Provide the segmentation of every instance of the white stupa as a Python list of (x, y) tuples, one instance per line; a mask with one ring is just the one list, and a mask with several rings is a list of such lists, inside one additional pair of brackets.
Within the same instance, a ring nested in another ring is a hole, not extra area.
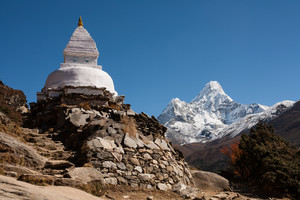
[[(64, 63), (60, 63), (60, 68), (49, 74), (44, 87), (41, 92), (37, 93), (37, 99), (43, 99), (49, 97), (53, 97), (58, 96), (62, 93), (62, 89), (66, 86), (70, 86), (78, 88), (77, 94), (79, 90), (85, 93), (91, 94), (94, 88), (104, 88), (110, 92), (114, 95), (117, 95), (117, 92), (115, 91), (113, 81), (109, 74), (102, 70), (102, 66), (96, 64), (99, 56), (99, 53), (97, 49), (96, 44), (90, 35), (87, 31), (83, 26), (82, 21), (80, 16), (78, 26), (75, 30), (71, 38), (63, 52), (64, 58)], [(90, 87), (90, 90), (86, 89)]]

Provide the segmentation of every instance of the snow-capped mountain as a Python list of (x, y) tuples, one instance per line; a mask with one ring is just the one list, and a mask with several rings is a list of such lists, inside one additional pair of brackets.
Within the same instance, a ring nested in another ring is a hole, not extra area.
[(286, 101), (278, 103), (271, 107), (266, 106), (254, 103), (255, 104), (241, 104), (234, 101), (225, 93), (220, 85), (217, 81), (208, 82), (197, 97), (196, 97), (189, 103), (182, 101), (177, 98), (173, 99), (158, 117), (158, 120), (168, 128), (166, 136), (174, 142), (181, 144), (197, 142), (205, 142), (214, 140), (222, 137), (226, 135), (229, 135), (233, 137), (242, 131), (256, 124), (258, 121), (272, 119), (278, 115), (278, 108), (282, 112), (293, 105), (294, 102), (290, 101)]

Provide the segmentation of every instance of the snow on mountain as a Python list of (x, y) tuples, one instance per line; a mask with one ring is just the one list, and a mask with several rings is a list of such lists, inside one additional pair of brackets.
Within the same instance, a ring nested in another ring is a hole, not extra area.
[(171, 101), (158, 117), (158, 120), (168, 128), (166, 136), (174, 142), (181, 144), (197, 142), (205, 142), (214, 140), (222, 137), (226, 135), (234, 136), (244, 130), (253, 126), (259, 121), (273, 118), (278, 115), (278, 109), (282, 111), (292, 106), (294, 102), (288, 101), (281, 102), (271, 107), (258, 104), (241, 104), (234, 101), (224, 92), (220, 84), (216, 81), (211, 81), (205, 85), (197, 97), (196, 97), (189, 103), (182, 101), (177, 98), (171, 100)]

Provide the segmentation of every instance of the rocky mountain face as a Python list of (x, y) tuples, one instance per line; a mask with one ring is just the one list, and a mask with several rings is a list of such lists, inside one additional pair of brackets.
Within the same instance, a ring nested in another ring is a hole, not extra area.
[[(228, 147), (235, 142), (240, 140), (241, 133), (246, 133), (250, 130), (248, 129), (241, 130), (237, 136), (233, 137), (227, 135), (219, 139), (214, 140), (210, 142), (204, 143), (196, 143), (181, 145), (176, 146), (182, 151), (187, 162), (193, 166), (197, 167), (201, 167), (201, 169), (215, 172), (219, 172), (221, 170), (226, 169), (227, 165), (227, 157), (219, 151), (224, 147)], [(300, 145), (300, 105), (300, 101), (296, 101), (293, 106), (288, 109), (284, 106), (280, 104), (276, 104), (272, 109), (270, 109), (268, 114), (260, 113), (261, 117), (260, 116), (261, 121), (266, 122), (269, 124), (273, 125), (276, 134), (277, 134), (298, 148)], [(265, 116), (278, 116), (272, 119)]]
[(265, 121), (271, 120), (292, 106), (294, 102), (290, 101), (286, 101), (278, 103), (271, 107), (266, 106), (254, 103), (248, 105), (235, 102), (225, 93), (219, 83), (215, 81), (208, 82), (201, 92), (189, 103), (182, 101), (177, 98), (172, 100), (164, 110), (158, 117), (158, 120), (168, 128), (166, 135), (174, 144), (184, 144), (198, 142), (206, 142), (215, 140), (227, 136), (233, 137), (237, 135), (242, 131), (250, 128), (258, 122), (262, 120)]

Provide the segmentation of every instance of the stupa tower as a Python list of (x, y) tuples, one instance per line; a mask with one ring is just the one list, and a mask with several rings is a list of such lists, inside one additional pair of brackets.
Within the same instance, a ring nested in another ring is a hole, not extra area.
[(98, 65), (97, 64), (99, 53), (95, 42), (87, 31), (83, 26), (82, 20), (80, 16), (78, 26), (73, 33), (66, 47), (63, 52), (64, 59), (64, 63), (60, 63), (60, 68), (56, 70), (49, 75), (47, 79), (44, 87), (41, 92), (37, 93), (37, 99), (43, 99), (49, 97), (56, 97), (63, 93), (63, 90), (66, 86), (69, 87), (77, 88), (77, 90), (72, 89), (76, 93), (82, 92), (84, 94), (93, 94), (94, 89), (104, 88), (115, 96), (117, 95), (117, 92), (115, 91), (113, 81), (109, 74), (102, 70), (102, 66)]

